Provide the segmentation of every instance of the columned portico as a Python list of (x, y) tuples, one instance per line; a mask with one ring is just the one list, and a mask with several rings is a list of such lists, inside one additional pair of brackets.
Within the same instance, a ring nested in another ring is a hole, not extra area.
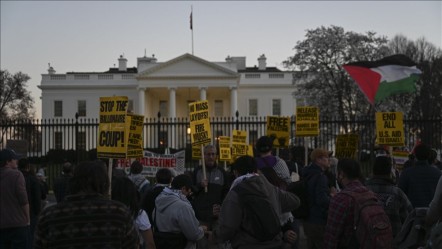
[(229, 87), (230, 91), (230, 95), (231, 111), (231, 116), (235, 116), (235, 114), (238, 109), (237, 102), (238, 104), (237, 97), (237, 88), (236, 86), (233, 86)]
[(145, 95), (146, 88), (138, 88), (138, 114), (141, 115), (146, 115), (145, 113), (146, 93)]
[(169, 90), (169, 117), (174, 118), (176, 117), (176, 88), (174, 87), (170, 87)]
[(205, 87), (201, 87), (201, 86), (199, 87), (200, 93), (200, 98), (201, 102), (203, 100), (207, 100), (207, 88)]

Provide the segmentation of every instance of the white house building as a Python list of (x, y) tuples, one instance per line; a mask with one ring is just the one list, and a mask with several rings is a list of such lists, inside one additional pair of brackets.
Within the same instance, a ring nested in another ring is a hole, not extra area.
[[(103, 72), (80, 72), (56, 73), (54, 68), (50, 67), (47, 74), (42, 74), (42, 81), (39, 87), (42, 91), (42, 119), (73, 119), (77, 112), (80, 118), (99, 118), (99, 98), (106, 96), (129, 96), (129, 110), (134, 113), (143, 115), (147, 118), (156, 117), (160, 113), (162, 117), (188, 117), (188, 103), (201, 100), (209, 100), (209, 116), (214, 117), (234, 117), (237, 110), (240, 116), (290, 116), (294, 114), (296, 101), (292, 93), (294, 93), (293, 76), (291, 71), (283, 71), (275, 67), (266, 67), (266, 57), (262, 54), (258, 59), (258, 66), (246, 67), (246, 57), (227, 57), (223, 62), (210, 62), (199, 57), (187, 53), (168, 61), (158, 62), (154, 56), (137, 58), (137, 67), (127, 67), (127, 59), (122, 56), (118, 59), (118, 68), (111, 68)], [(62, 135), (59, 131), (50, 142), (55, 144), (60, 143)]]
[(210, 116), (219, 117), (233, 117), (237, 110), (241, 116), (262, 116), (273, 115), (290, 116), (294, 114), (295, 100), (292, 94), (294, 90), (292, 72), (281, 70), (275, 67), (266, 67), (266, 57), (262, 54), (258, 59), (258, 66), (246, 67), (246, 57), (227, 57), (224, 62), (210, 62), (190, 54), (185, 54), (165, 62), (158, 62), (154, 56), (150, 57), (145, 56), (137, 59), (137, 67), (127, 67), (127, 59), (122, 56), (118, 59), (118, 68), (112, 68), (104, 72), (71, 72), (60, 74), (50, 67), (47, 74), (42, 74), (42, 81), (39, 87), (42, 91), (42, 119), (67, 118), (74, 118), (77, 112), (80, 117), (93, 118), (98, 118), (99, 112), (99, 97), (106, 96), (128, 96), (130, 103), (130, 110), (146, 117), (156, 117), (159, 111), (162, 117), (188, 117), (187, 109), (188, 103), (201, 100), (208, 100), (210, 108), (209, 112)]

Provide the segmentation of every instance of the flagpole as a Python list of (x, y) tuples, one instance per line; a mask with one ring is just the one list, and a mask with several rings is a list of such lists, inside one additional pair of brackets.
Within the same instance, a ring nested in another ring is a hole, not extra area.
[(191, 5), (191, 15), (190, 20), (191, 18), (190, 22), (191, 34), (192, 52), (192, 55), (194, 55), (194, 45), (193, 30), (193, 5)]

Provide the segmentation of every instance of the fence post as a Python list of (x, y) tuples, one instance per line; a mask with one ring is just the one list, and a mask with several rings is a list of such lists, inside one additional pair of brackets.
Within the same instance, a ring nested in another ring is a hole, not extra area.
[(239, 113), (238, 109), (235, 113), (236, 119), (236, 130), (239, 130)]
[(161, 133), (161, 128), (160, 130), (161, 124), (160, 120), (161, 116), (161, 112), (159, 111), (157, 114), (158, 119), (157, 126), (157, 137), (158, 145), (157, 143), (158, 150), (161, 146), (161, 141), (160, 137)]
[(78, 120), (79, 116), (79, 114), (77, 111), (75, 114), (75, 120), (76, 118), (75, 125), (75, 142), (76, 158), (76, 163), (78, 166), (79, 160), (79, 151), (78, 140), (79, 124)]

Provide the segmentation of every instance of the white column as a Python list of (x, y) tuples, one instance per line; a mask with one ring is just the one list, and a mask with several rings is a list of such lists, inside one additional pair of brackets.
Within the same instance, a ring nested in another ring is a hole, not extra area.
[(231, 113), (230, 115), (235, 118), (236, 112), (238, 109), (237, 102), (238, 104), (237, 97), (237, 87), (235, 86), (231, 86), (230, 89), (230, 97), (231, 109)]
[(200, 101), (205, 100), (207, 99), (206, 92), (206, 87), (199, 87), (200, 91)]
[(145, 92), (146, 88), (139, 88), (138, 91), (138, 114), (141, 115), (146, 115), (145, 112)]
[(172, 87), (170, 87), (169, 90), (169, 117), (175, 118), (176, 116), (176, 88)]

